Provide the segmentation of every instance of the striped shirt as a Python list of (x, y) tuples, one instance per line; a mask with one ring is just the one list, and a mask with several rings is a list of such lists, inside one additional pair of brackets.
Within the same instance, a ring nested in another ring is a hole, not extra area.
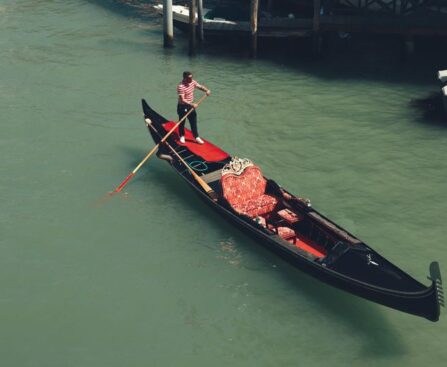
[(193, 80), (189, 83), (185, 83), (184, 81), (179, 82), (181, 83), (177, 86), (177, 92), (179, 96), (179, 104), (182, 104), (182, 101), (181, 96), (183, 96), (183, 100), (187, 102), (188, 103), (192, 103), (194, 100), (194, 89), (199, 88), (201, 87), (199, 83), (197, 81)]

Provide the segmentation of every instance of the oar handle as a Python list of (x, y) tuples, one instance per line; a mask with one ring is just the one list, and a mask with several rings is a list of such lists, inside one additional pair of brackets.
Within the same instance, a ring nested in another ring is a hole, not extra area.
[[(196, 108), (192, 107), (176, 124), (161, 140), (158, 144), (156, 144), (153, 148), (144, 158), (137, 166), (126, 178), (111, 194), (119, 193), (141, 167), (152, 155), (162, 143), (164, 143), (167, 139), (175, 130), (189, 115)], [(207, 93), (201, 97), (197, 103), (197, 108), (203, 101), (207, 97)]]

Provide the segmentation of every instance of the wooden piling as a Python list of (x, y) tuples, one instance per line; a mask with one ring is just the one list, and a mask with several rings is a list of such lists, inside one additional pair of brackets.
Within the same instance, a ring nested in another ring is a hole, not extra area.
[(313, 28), (312, 26), (313, 34), (313, 52), (315, 56), (319, 56), (321, 54), (321, 50), (322, 40), (320, 32), (320, 18), (321, 4), (321, 0), (314, 0), (313, 2), (314, 6), (313, 19)]
[(400, 60), (403, 64), (409, 61), (413, 58), (415, 51), (415, 47), (414, 38), (409, 34), (408, 34), (401, 37), (401, 51)]
[(407, 35), (404, 40), (405, 46), (405, 50), (407, 57), (411, 57), (414, 55), (415, 51), (415, 43), (414, 39), (411, 35)]
[(196, 30), (195, 26), (196, 6), (196, 0), (190, 0), (189, 9), (189, 54), (190, 56), (195, 55), (196, 45)]
[(204, 40), (203, 20), (203, 0), (197, 0), (197, 4), (198, 12), (197, 10), (198, 16), (198, 22), (199, 34), (199, 38), (200, 42), (203, 42)]
[(167, 48), (172, 48), (174, 44), (173, 21), (172, 0), (163, 0), (163, 27), (164, 43), (164, 47)]
[(259, 4), (259, 0), (251, 0), (251, 32), (251, 56), (254, 58), (258, 57), (257, 56), (257, 46), (258, 26), (258, 16)]
[(446, 115), (447, 117), (447, 86), (446, 86), (442, 88), (442, 95), (443, 103)]
[(320, 29), (320, 14), (321, 4), (321, 0), (314, 0), (313, 22), (313, 30), (314, 32), (318, 32)]

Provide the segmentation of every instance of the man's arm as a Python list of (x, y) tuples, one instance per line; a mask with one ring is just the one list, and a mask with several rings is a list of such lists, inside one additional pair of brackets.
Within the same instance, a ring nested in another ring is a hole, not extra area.
[(181, 104), (191, 105), (194, 109), (198, 107), (198, 105), (194, 103), (187, 102), (184, 98), (184, 93), (179, 91), (178, 90), (179, 102)]
[(206, 93), (208, 97), (211, 93), (211, 91), (207, 88), (205, 86), (201, 85), (198, 83), (197, 82), (196, 88)]

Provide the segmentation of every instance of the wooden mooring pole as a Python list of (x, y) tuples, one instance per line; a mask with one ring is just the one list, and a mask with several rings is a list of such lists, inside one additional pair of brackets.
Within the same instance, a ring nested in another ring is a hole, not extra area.
[(411, 57), (414, 55), (415, 51), (415, 44), (414, 37), (411, 35), (407, 35), (404, 39), (405, 49), (406, 55), (407, 57)]
[(321, 54), (321, 47), (322, 41), (320, 31), (320, 18), (321, 0), (314, 0), (313, 27), (313, 53), (317, 56)]
[(405, 63), (406, 62), (410, 60), (411, 60), (414, 55), (415, 51), (415, 44), (413, 36), (409, 34), (401, 36), (401, 45), (402, 43), (401, 50), (401, 62)]
[(203, 0), (197, 0), (198, 2), (198, 6), (197, 4), (198, 10), (198, 20), (199, 34), (199, 38), (200, 42), (203, 42), (204, 40), (203, 20)]
[(196, 34), (195, 23), (195, 19), (196, 11), (195, 13), (196, 5), (196, 0), (190, 0), (189, 13), (189, 55), (191, 56), (195, 55), (196, 43)]
[(164, 43), (164, 47), (167, 48), (172, 48), (174, 44), (173, 39), (174, 41), (173, 28), (173, 17), (172, 4), (172, 0), (163, 0), (163, 25)]
[(258, 16), (259, 4), (259, 0), (251, 0), (251, 56), (254, 58), (258, 57), (257, 56), (257, 47), (258, 27)]

